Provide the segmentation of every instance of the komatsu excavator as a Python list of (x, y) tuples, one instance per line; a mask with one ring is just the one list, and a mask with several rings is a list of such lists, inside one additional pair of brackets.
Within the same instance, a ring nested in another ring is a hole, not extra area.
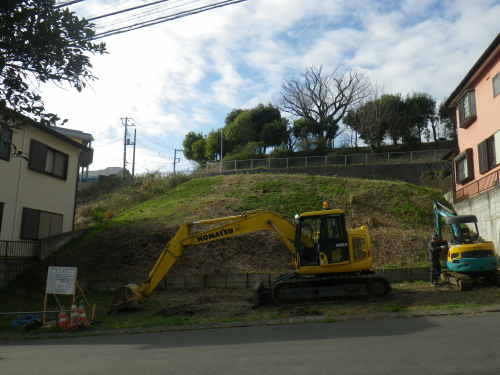
[[(440, 279), (444, 282), (459, 290), (470, 290), (472, 287), (472, 278), (486, 278), (500, 286), (499, 259), (492, 242), (480, 240), (479, 232), (477, 224), (477, 217), (474, 215), (458, 215), (435, 200), (434, 205), (434, 210), (436, 222), (436, 232), (442, 244), (448, 248), (446, 264), (447, 268), (441, 270)], [(451, 235), (448, 242), (443, 241), (443, 231), (441, 225), (441, 217), (451, 229)], [(474, 229), (473, 234), (468, 226), (472, 226)]]
[[(251, 211), (235, 216), (184, 223), (166, 246), (148, 277), (141, 286), (130, 284), (117, 290), (113, 299), (109, 314), (144, 303), (187, 246), (200, 244), (258, 230), (275, 231), (285, 246), (295, 255), (295, 260), (292, 264), (295, 268), (295, 272), (279, 276), (270, 288), (263, 287), (262, 280), (258, 281), (253, 289), (255, 299), (252, 307), (256, 307), (266, 300), (273, 300), (277, 302), (289, 302), (335, 296), (360, 295), (370, 295), (376, 297), (385, 297), (391, 289), (389, 281), (369, 270), (373, 262), (371, 251), (370, 237), (366, 226), (356, 229), (346, 229), (344, 213), (339, 209), (328, 209), (325, 203), (323, 211), (309, 212), (295, 216), (295, 225), (277, 213), (260, 210)], [(191, 235), (191, 229), (196, 225), (207, 225), (226, 222), (225, 223)]]

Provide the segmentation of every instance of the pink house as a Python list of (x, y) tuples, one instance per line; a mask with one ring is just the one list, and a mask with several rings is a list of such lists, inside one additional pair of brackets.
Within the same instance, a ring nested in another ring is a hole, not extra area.
[(499, 34), (460, 83), (445, 104), (449, 108), (456, 108), (459, 153), (453, 158), (454, 166), (456, 187), (454, 197), (454, 202), (458, 202), (478, 194), (498, 185), (500, 166), (500, 34)]
[(480, 233), (483, 238), (494, 241), (497, 250), (500, 250), (500, 187), (499, 183), (500, 173), (500, 33), (478, 60), (453, 92), (445, 104), (449, 108), (455, 109), (456, 113), (458, 136), (458, 149), (453, 157), (455, 184), (453, 195), (446, 198), (453, 202), (454, 206), (459, 214), (473, 214), (478, 217)]

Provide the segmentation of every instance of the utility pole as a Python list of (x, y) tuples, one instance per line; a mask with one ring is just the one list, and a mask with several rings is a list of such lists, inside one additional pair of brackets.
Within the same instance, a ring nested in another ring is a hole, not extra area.
[(134, 178), (135, 160), (136, 141), (136, 129), (134, 129), (134, 137), (133, 150), (133, 154), (132, 171), (132, 178)]
[(220, 163), (220, 174), (222, 174), (222, 162), (223, 146), (223, 130), (221, 127), (221, 146)]
[[(124, 137), (124, 151), (123, 170), (123, 178), (127, 177), (126, 176), (125, 174), (126, 168), (126, 146), (128, 145), (132, 145), (132, 143), (130, 143), (130, 139), (127, 139), (128, 132), (127, 129), (128, 126), (136, 126), (132, 124), (128, 125), (128, 120), (133, 120), (126, 117), (123, 119), (124, 118), (120, 118), (124, 124), (123, 124), (125, 128)], [(135, 154), (135, 138), (133, 143), (134, 147), (134, 156)]]
[(181, 152), (184, 150), (179, 150), (175, 149), (174, 154), (173, 172), (175, 175), (175, 166), (177, 162), (180, 162), (180, 158), (176, 158), (176, 152)]

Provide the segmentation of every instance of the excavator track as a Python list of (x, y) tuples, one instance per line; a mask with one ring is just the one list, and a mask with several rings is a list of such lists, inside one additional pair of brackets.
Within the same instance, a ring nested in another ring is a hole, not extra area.
[(464, 274), (447, 270), (442, 270), (440, 274), (440, 279), (445, 283), (449, 285), (453, 288), (460, 291), (466, 291), (472, 289), (472, 281), (470, 277)]
[(271, 295), (273, 300), (278, 303), (291, 303), (304, 300), (318, 299), (330, 297), (347, 296), (368, 295), (378, 298), (384, 298), (391, 290), (390, 283), (384, 278), (373, 274), (365, 273), (363, 274), (351, 274), (329, 275), (310, 277), (306, 277), (295, 274), (286, 275), (278, 279), (273, 285), (271, 291)]

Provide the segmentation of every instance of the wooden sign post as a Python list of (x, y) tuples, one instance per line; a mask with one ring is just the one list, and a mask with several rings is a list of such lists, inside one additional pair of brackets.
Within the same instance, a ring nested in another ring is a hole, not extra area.
[[(48, 294), (52, 294), (60, 308), (62, 311), (62, 307), (56, 295), (72, 295), (74, 301), (75, 299), (76, 288), (78, 288), (87, 305), (92, 313), (91, 319), (94, 320), (95, 314), (95, 304), (93, 309), (86, 298), (80, 286), (77, 281), (77, 267), (61, 267), (49, 266), (48, 273), (46, 291), (44, 301), (44, 311), (46, 311), (47, 299)], [(44, 312), (43, 317), (43, 323), (42, 327), (46, 327), (46, 316)]]

